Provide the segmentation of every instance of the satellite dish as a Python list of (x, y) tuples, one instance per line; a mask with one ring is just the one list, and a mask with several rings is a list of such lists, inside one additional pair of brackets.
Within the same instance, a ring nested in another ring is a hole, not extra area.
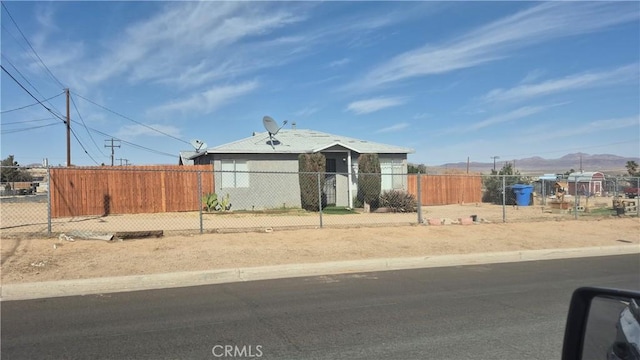
[(280, 129), (278, 128), (277, 124), (274, 119), (268, 116), (264, 116), (263, 119), (263, 124), (266, 130), (272, 135), (273, 135), (277, 134)]
[(287, 124), (286, 120), (284, 121), (282, 126), (278, 128), (278, 126), (274, 119), (268, 116), (264, 116), (263, 119), (263, 124), (265, 128), (269, 134), (269, 140), (268, 142), (275, 151), (275, 149), (274, 145), (279, 145), (281, 141), (275, 140), (273, 136), (277, 134), (282, 127)]
[(200, 140), (196, 139), (190, 141), (191, 144), (194, 148), (196, 152), (198, 152), (202, 149), (204, 148), (205, 149), (207, 148), (207, 144), (204, 142)]

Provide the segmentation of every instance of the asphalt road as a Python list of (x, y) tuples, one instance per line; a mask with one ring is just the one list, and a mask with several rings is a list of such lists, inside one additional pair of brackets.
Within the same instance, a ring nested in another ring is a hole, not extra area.
[(1, 304), (1, 350), (3, 359), (225, 359), (239, 358), (290, 359), (559, 359), (567, 310), (572, 291), (577, 287), (585, 285), (640, 289), (640, 255), (620, 256), (382, 272), (263, 281), (183, 288), (23, 301), (8, 301)]

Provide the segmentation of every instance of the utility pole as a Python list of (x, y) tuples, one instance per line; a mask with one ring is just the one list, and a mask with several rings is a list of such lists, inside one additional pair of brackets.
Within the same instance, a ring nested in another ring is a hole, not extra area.
[(469, 171), (470, 161), (470, 157), (468, 155), (467, 160), (466, 172), (468, 175)]
[(71, 166), (71, 139), (70, 134), (71, 136), (70, 119), (70, 93), (68, 88), (65, 89), (66, 97), (66, 122), (65, 120), (66, 126), (66, 146), (67, 150), (66, 157), (67, 167)]
[(125, 166), (129, 165), (129, 163), (128, 159), (118, 158), (120, 159), (115, 159), (120, 161), (120, 166), (122, 166), (123, 165), (123, 161), (126, 163), (124, 164)]
[[(103, 140), (106, 142), (110, 142), (110, 145), (105, 144), (104, 147), (110, 147), (111, 149), (111, 166), (114, 166), (114, 148), (120, 148), (120, 143), (119, 145), (120, 140), (116, 140), (112, 138), (109, 140)], [(116, 141), (118, 142), (118, 145), (114, 145), (115, 140)]]
[(580, 173), (584, 172), (583, 171), (582, 156), (581, 154), (580, 156)]
[(493, 157), (489, 157), (493, 159), (493, 169), (495, 172), (496, 168), (496, 159), (498, 159), (501, 157), (497, 156), (491, 156)]

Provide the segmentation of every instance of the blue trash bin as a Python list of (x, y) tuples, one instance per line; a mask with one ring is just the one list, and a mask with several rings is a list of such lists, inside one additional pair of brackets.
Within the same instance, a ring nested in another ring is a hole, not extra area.
[(511, 186), (515, 195), (516, 199), (516, 204), (519, 206), (529, 206), (532, 192), (533, 192), (533, 186), (531, 185), (520, 184), (516, 184)]

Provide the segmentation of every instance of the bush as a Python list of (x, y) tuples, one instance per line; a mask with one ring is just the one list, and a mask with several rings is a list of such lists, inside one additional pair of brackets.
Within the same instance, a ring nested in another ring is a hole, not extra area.
[(491, 175), (483, 177), (483, 186), (485, 190), (482, 197), (482, 201), (497, 204), (502, 204), (502, 177), (497, 175), (506, 175), (505, 181), (506, 193), (505, 204), (515, 204), (515, 196), (509, 186), (516, 184), (528, 184), (530, 181), (526, 178), (521, 176), (519, 172), (514, 170), (511, 163), (506, 163), (498, 173), (493, 169)]
[(387, 208), (393, 212), (417, 212), (417, 201), (416, 197), (412, 194), (408, 193), (404, 191), (396, 190), (390, 190), (382, 193), (379, 200), (379, 206)]
[(380, 197), (381, 189), (381, 172), (379, 159), (377, 154), (360, 154), (358, 161), (358, 188), (357, 197), (358, 201), (369, 205), (373, 209), (378, 208), (378, 201)]
[[(299, 182), (301, 194), (301, 207), (306, 210), (311, 211), (319, 211), (318, 196), (318, 185), (323, 190), (325, 179), (326, 160), (324, 155), (320, 153), (315, 153), (311, 154), (299, 154)], [(321, 206), (326, 206), (326, 198), (325, 194), (322, 194)], [(318, 177), (317, 173), (321, 173), (320, 178), (320, 184), (318, 184)]]

